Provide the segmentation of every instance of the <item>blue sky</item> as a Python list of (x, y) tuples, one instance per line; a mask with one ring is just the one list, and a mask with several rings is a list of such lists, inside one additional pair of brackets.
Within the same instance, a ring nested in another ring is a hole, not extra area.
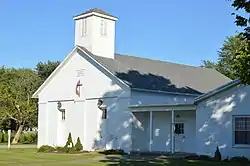
[(34, 67), (39, 61), (56, 60), (62, 60), (71, 50), (74, 46), (74, 23), (72, 16), (76, 15), (89, 9), (97, 7), (114, 15), (119, 18), (116, 25), (116, 52), (143, 57), (192, 65), (199, 66), (202, 60), (216, 60), (218, 50), (227, 36), (234, 35), (237, 29), (233, 22), (234, 20), (230, 14), (233, 10), (230, 5), (230, 2), (225, 0), (207, 0), (177, 1), (160, 0), (152, 1), (139, 0), (135, 1), (129, 0), (124, 1), (110, 0), (41, 0), (32, 1), (26, 0), (21, 1), (13, 0), (0, 1), (0, 66), (3, 65), (10, 67)]

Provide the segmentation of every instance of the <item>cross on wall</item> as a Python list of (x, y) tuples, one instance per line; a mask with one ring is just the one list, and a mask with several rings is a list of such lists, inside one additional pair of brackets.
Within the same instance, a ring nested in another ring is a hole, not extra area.
[(78, 81), (75, 88), (76, 94), (79, 98), (81, 94), (80, 91), (81, 86), (83, 86), (80, 81), (79, 79)]

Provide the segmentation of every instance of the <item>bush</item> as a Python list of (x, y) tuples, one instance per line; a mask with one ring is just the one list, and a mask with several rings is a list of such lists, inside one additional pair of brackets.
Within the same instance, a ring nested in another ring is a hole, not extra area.
[[(12, 142), (15, 136), (16, 132), (11, 132), (11, 136), (10, 141)], [(8, 138), (8, 133), (6, 133), (7, 135)]]
[(214, 156), (214, 160), (217, 161), (221, 161), (221, 154), (219, 150), (218, 146), (217, 146)]
[(3, 141), (3, 134), (4, 133), (0, 132), (0, 143), (4, 142)]
[(25, 135), (26, 141), (23, 143), (28, 144), (36, 143), (36, 133), (34, 132), (27, 132)]
[(22, 132), (21, 137), (20, 135), (19, 143), (26, 144), (33, 144), (37, 143), (37, 132), (31, 131), (29, 132)]
[(58, 152), (67, 153), (68, 152), (68, 148), (66, 147), (56, 147), (56, 151)]
[(22, 143), (26, 141), (25, 134), (26, 133), (22, 133), (20, 136), (19, 141), (19, 143)]
[(8, 142), (8, 133), (6, 132), (4, 133), (3, 134), (3, 142), (6, 143)]
[(65, 153), (77, 153), (78, 152), (75, 147), (56, 147), (56, 151), (58, 152)]
[(213, 159), (213, 158), (207, 155), (201, 155), (199, 156), (200, 160), (207, 161), (212, 161)]
[(249, 161), (248, 158), (244, 157), (245, 156), (240, 157), (236, 156), (237, 157), (233, 157), (229, 160), (231, 161), (242, 162), (248, 162)]
[(32, 143), (33, 143), (37, 144), (38, 136), (38, 132), (37, 131), (35, 132), (31, 132), (34, 134), (31, 135), (32, 139)]
[(103, 154), (108, 155), (116, 154), (120, 155), (124, 155), (125, 154), (124, 150), (120, 149), (112, 149), (110, 150), (105, 150), (103, 153)]
[(71, 133), (70, 132), (65, 146), (66, 147), (70, 147), (68, 146), (74, 147), (74, 145), (72, 139)]
[(191, 155), (189, 155), (184, 157), (184, 159), (191, 160), (199, 160), (200, 158), (201, 157), (195, 154)]
[(79, 137), (78, 136), (77, 141), (75, 145), (76, 152), (77, 151), (81, 151), (83, 149), (83, 145), (82, 145)]
[(38, 152), (55, 152), (56, 150), (54, 147), (46, 145), (41, 146), (38, 150)]
[(26, 144), (30, 144), (37, 143), (37, 133), (35, 132), (27, 132), (22, 134), (24, 138), (23, 142), (20, 141), (20, 143)]
[(211, 161), (214, 159), (210, 156), (206, 155), (200, 155), (192, 154), (194, 155), (189, 155), (184, 157), (184, 159), (191, 160), (200, 160), (207, 161)]
[(78, 152), (75, 147), (66, 147), (67, 151), (66, 149), (66, 153), (77, 153)]

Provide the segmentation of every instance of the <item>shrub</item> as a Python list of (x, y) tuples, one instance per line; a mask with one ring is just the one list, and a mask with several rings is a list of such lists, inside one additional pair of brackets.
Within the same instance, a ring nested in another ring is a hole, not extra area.
[(31, 135), (32, 139), (32, 143), (35, 143), (36, 145), (38, 138), (38, 132), (37, 131), (35, 132), (31, 132), (34, 134)]
[(76, 153), (77, 152), (75, 147), (56, 147), (56, 151), (58, 152), (65, 153)]
[(68, 149), (67, 147), (56, 147), (56, 151), (58, 152), (67, 153)]
[(248, 158), (247, 158), (243, 156), (242, 157), (236, 156), (237, 157), (233, 157), (229, 160), (231, 161), (244, 162), (248, 162), (249, 161)]
[(77, 151), (75, 147), (67, 147), (66, 150), (67, 148), (66, 153), (76, 153)]
[(33, 135), (29, 132), (27, 132), (23, 134), (24, 136), (24, 142), (21, 143), (25, 144), (29, 144), (33, 143), (32, 136), (30, 135)]
[(221, 154), (219, 150), (218, 146), (217, 146), (214, 156), (214, 160), (217, 161), (221, 161)]
[(201, 157), (195, 154), (191, 155), (189, 155), (184, 157), (184, 159), (191, 160), (199, 160), (200, 158)]
[(77, 151), (81, 151), (83, 149), (83, 145), (82, 145), (79, 137), (78, 136), (77, 141), (75, 145), (76, 152)]
[(70, 147), (68, 146), (74, 147), (74, 145), (72, 139), (71, 133), (70, 132), (65, 146), (66, 147)]
[(19, 143), (24, 143), (26, 141), (25, 134), (26, 133), (22, 133), (20, 136)]
[(37, 136), (36, 132), (28, 132), (24, 133), (24, 142), (21, 143), (28, 144), (32, 144), (37, 142)]
[(200, 160), (207, 161), (211, 161), (214, 159), (210, 156), (206, 155), (199, 155), (193, 154), (191, 155), (185, 156), (184, 159), (193, 160)]
[(123, 155), (125, 154), (124, 150), (120, 149), (112, 149), (108, 150), (105, 150), (103, 153), (103, 154), (108, 155), (116, 154)]
[(29, 132), (22, 132), (21, 137), (20, 135), (19, 143), (28, 144), (32, 144), (37, 143), (37, 132), (31, 131)]
[(208, 161), (212, 161), (213, 159), (213, 158), (207, 155), (200, 155), (199, 158), (201, 160)]
[(6, 132), (4, 133), (3, 134), (3, 141), (4, 143), (8, 142), (8, 133)]
[(0, 132), (0, 143), (4, 142), (3, 141), (3, 134), (4, 133)]
[[(10, 141), (12, 142), (15, 136), (16, 132), (11, 132), (11, 136)], [(6, 133), (7, 135), (7, 139), (8, 137), (8, 133)]]
[(38, 152), (55, 152), (56, 150), (54, 147), (46, 145), (41, 146), (38, 150)]

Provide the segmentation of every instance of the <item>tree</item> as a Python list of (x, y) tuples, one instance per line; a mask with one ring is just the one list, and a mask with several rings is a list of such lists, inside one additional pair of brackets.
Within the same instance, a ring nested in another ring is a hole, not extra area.
[(250, 53), (249, 51), (250, 47), (249, 43), (245, 38), (244, 41), (242, 45), (239, 45), (239, 49), (236, 52), (236, 53), (233, 60), (232, 58), (232, 68), (235, 73), (236, 77), (240, 78), (241, 82), (244, 84), (250, 84)]
[(241, 79), (242, 83), (246, 84), (250, 84), (250, 25), (249, 27), (250, 21), (250, 16), (249, 18), (250, 12), (250, 0), (233, 0), (232, 5), (236, 10), (239, 13), (231, 13), (236, 16), (235, 17), (235, 21), (236, 25), (244, 28), (243, 32), (241, 33), (242, 35), (243, 40), (245, 41), (244, 45), (241, 45), (237, 50), (232, 60), (233, 64), (232, 67), (235, 72), (235, 75)]
[[(250, 12), (250, 0), (233, 0), (232, 5), (232, 7), (234, 7), (238, 13), (236, 14), (237, 13), (232, 13), (232, 15), (235, 15), (235, 21), (236, 25), (244, 28), (244, 37), (248, 39), (249, 41), (250, 37), (249, 39), (250, 30), (249, 23), (250, 25), (250, 20), (249, 16)], [(242, 12), (239, 12), (240, 11)]]
[(219, 55), (218, 62), (213, 62), (206, 60), (207, 61), (203, 61), (203, 66), (207, 68), (213, 68), (215, 69), (226, 76), (232, 79), (235, 79), (239, 77), (239, 76), (236, 69), (235, 68), (235, 62), (234, 60), (237, 53), (239, 49), (245, 45), (246, 45), (246, 42), (243, 37), (242, 34), (236, 34), (235, 36), (231, 36), (226, 38), (223, 45), (218, 52), (218, 57)]
[(46, 61), (48, 62), (40, 62), (37, 64), (35, 69), (38, 75), (41, 79), (42, 84), (50, 75), (56, 68), (60, 63), (59, 61), (54, 62), (50, 61)]
[(65, 146), (63, 147), (68, 147), (69, 146), (74, 147), (74, 144), (72, 139), (71, 132), (70, 132), (68, 136), (68, 138)]
[(217, 64), (216, 63), (209, 60), (203, 60), (203, 65), (201, 67), (209, 68), (213, 68), (217, 70), (216, 67), (217, 69)]
[(0, 120), (2, 121), (10, 119), (14, 121), (17, 124), (18, 128), (17, 132), (12, 142), (13, 143), (17, 143), (24, 126), (27, 125), (31, 126), (32, 125), (36, 125), (34, 119), (37, 119), (37, 108), (36, 101), (31, 99), (32, 95), (39, 86), (40, 79), (34, 71), (30, 69), (15, 69), (1, 68), (0, 73), (1, 73), (0, 86)]
[(81, 151), (83, 148), (83, 146), (81, 142), (79, 137), (78, 136), (77, 141), (75, 145), (76, 152), (77, 151)]

